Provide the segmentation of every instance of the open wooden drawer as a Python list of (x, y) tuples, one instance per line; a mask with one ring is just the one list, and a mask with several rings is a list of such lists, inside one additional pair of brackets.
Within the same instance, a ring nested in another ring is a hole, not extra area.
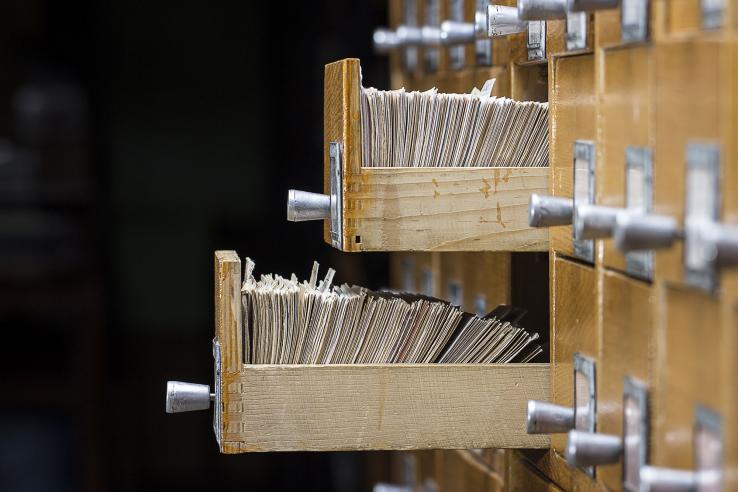
[[(531, 193), (549, 193), (549, 167), (363, 167), (361, 150), (360, 67), (358, 59), (345, 59), (325, 66), (324, 121), (324, 214), (314, 215), (310, 218), (326, 218), (324, 230), (324, 241), (344, 251), (548, 251), (548, 230), (531, 228), (528, 224), (528, 204)], [(295, 195), (291, 195), (288, 205), (288, 217), (295, 217), (291, 210)]]
[(222, 453), (264, 451), (392, 450), (440, 448), (544, 448), (549, 446), (549, 436), (526, 434), (526, 407), (529, 399), (549, 400), (549, 364), (394, 364), (372, 365), (252, 365), (243, 363), (241, 305), (241, 261), (234, 251), (220, 251), (215, 253), (215, 337), (214, 341), (215, 375), (214, 394), (203, 384), (200, 394), (181, 392), (170, 383), (167, 394), (167, 412), (207, 408), (211, 397), (214, 401), (214, 431)]

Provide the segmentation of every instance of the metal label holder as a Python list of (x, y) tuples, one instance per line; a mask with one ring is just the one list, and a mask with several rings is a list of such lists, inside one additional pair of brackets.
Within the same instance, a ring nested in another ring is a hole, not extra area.
[(420, 283), (420, 288), (421, 294), (433, 297), (435, 294), (433, 274), (430, 268), (426, 267), (421, 268)]
[[(440, 28), (440, 4), (439, 0), (426, 0), (425, 7), (426, 26)], [(427, 72), (436, 72), (439, 67), (439, 49), (434, 47), (424, 47), (425, 68)]]
[[(575, 353), (573, 357), (573, 376), (575, 424), (575, 430), (595, 433), (596, 405), (596, 381), (595, 364), (593, 360), (584, 356), (579, 353)], [(583, 469), (590, 477), (594, 477), (594, 467), (590, 466)]]
[(403, 283), (403, 290), (406, 292), (413, 292), (416, 290), (414, 273), (415, 267), (414, 261), (412, 257), (404, 257), (402, 261)]
[[(492, 40), (486, 37), (483, 39), (477, 39), (475, 42), (476, 64), (480, 66), (492, 66)], [(475, 16), (482, 15), (485, 19), (484, 25), (486, 26), (486, 18), (489, 0), (476, 0)], [(479, 22), (475, 17), (475, 23)]]
[(330, 230), (330, 234), (332, 246), (341, 250), (343, 245), (342, 216), (342, 173), (341, 150), (339, 142), (329, 142), (330, 169), (330, 201), (331, 207)]
[(702, 238), (702, 231), (706, 225), (718, 221), (720, 206), (720, 150), (718, 144), (700, 143), (688, 143), (686, 149), (686, 187), (684, 229), (684, 268), (685, 282), (689, 285), (710, 292), (717, 288), (718, 278), (714, 261), (715, 257), (714, 246)]
[[(449, 53), (451, 68), (457, 70), (464, 68), (465, 64), (465, 45), (454, 45), (449, 48)], [(464, 22), (464, 0), (450, 0), (450, 14), (451, 20), (459, 22)]]
[(723, 23), (725, 4), (725, 0), (701, 0), (701, 5), (702, 27), (707, 30), (718, 29), (722, 27)]
[(461, 307), (463, 303), (463, 289), (461, 285), (458, 281), (454, 280), (449, 280), (447, 283), (447, 294), (448, 300), (452, 305)]
[[(577, 205), (583, 203), (588, 205), (594, 204), (595, 198), (595, 165), (594, 158), (595, 154), (594, 143), (590, 141), (578, 140), (574, 142), (573, 183), (573, 223), (577, 223)], [(574, 252), (576, 257), (587, 262), (594, 263), (594, 240), (577, 240), (573, 238)]]
[(221, 394), (221, 354), (220, 345), (217, 339), (213, 339), (214, 375), (214, 391), (215, 395), (213, 405), (214, 410), (213, 415), (213, 428), (217, 443), (220, 447), (222, 438), (221, 409), (222, 405)]
[(570, 11), (567, 13), (566, 24), (566, 45), (567, 51), (572, 51), (586, 49), (587, 45), (587, 32), (589, 16), (588, 12), (574, 12)]
[[(625, 148), (625, 206), (629, 213), (640, 214), (647, 214), (652, 212), (653, 200), (653, 174), (652, 153), (649, 148), (630, 146)], [(653, 274), (653, 251), (633, 251), (625, 253), (626, 267), (626, 272), (641, 279), (650, 281)]]
[(694, 465), (696, 476), (697, 490), (707, 492), (724, 490), (723, 485), (723, 425), (721, 416), (713, 411), (701, 405), (697, 405), (695, 409), (694, 434)]
[[(404, 25), (412, 27), (417, 27), (417, 19), (416, 0), (404, 0), (403, 5), (403, 9)], [(418, 65), (418, 49), (414, 46), (409, 46), (404, 48), (403, 57), (403, 63), (406, 70), (412, 72), (416, 70)]]
[(623, 489), (627, 492), (640, 492), (640, 469), (646, 465), (648, 457), (649, 435), (649, 423), (648, 390), (646, 385), (633, 377), (627, 376), (624, 379), (623, 408), (623, 456), (622, 479)]
[(635, 43), (647, 41), (649, 27), (648, 23), (649, 15), (649, 0), (621, 0), (621, 40), (625, 43)]
[(486, 296), (483, 294), (477, 294), (474, 299), (474, 306), (476, 316), (484, 317), (488, 313)]
[(527, 43), (528, 61), (546, 60), (546, 25), (545, 21), (531, 21), (528, 23), (527, 36)]

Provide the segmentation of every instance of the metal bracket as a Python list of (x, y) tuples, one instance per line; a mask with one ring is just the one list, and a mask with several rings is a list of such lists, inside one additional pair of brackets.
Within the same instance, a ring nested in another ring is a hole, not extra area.
[[(577, 222), (576, 214), (578, 204), (594, 204), (595, 196), (595, 155), (594, 142), (582, 140), (577, 140), (574, 144), (573, 181), (574, 194), (573, 223)], [(573, 239), (574, 249), (575, 256), (585, 261), (594, 263), (594, 240), (579, 240)]]
[(704, 241), (701, 233), (705, 226), (718, 221), (720, 205), (720, 149), (717, 144), (695, 143), (688, 143), (686, 149), (686, 187), (684, 229), (684, 268), (685, 282), (690, 285), (710, 292), (716, 290), (717, 284), (714, 244), (708, 241)]
[(222, 407), (221, 382), (221, 354), (220, 345), (217, 339), (213, 339), (214, 374), (214, 390), (215, 396), (213, 404), (213, 428), (217, 443), (220, 447), (222, 435), (221, 412)]
[(587, 45), (587, 32), (589, 16), (588, 12), (574, 12), (570, 11), (567, 13), (566, 24), (566, 47), (568, 51), (571, 51), (585, 49)]
[[(439, 28), (440, 30), (440, 4), (439, 0), (426, 0), (425, 4), (426, 26), (424, 27)], [(425, 63), (425, 69), (429, 72), (434, 72), (438, 70), (439, 60), (439, 52), (438, 48), (432, 47), (425, 47), (424, 51)]]
[[(416, 0), (404, 0), (403, 7), (404, 25), (412, 27), (417, 27), (417, 19)], [(403, 60), (405, 69), (409, 72), (412, 72), (416, 70), (418, 65), (418, 49), (414, 46), (409, 46), (404, 48), (404, 53)]]
[(725, 1), (723, 0), (701, 0), (701, 5), (702, 27), (707, 30), (721, 28), (723, 24)]
[[(573, 361), (575, 425), (575, 430), (589, 432), (595, 432), (596, 405), (596, 381), (595, 364), (593, 360), (578, 353), (573, 354)], [(586, 467), (584, 470), (589, 476), (594, 477), (594, 467)]]
[[(478, 39), (475, 41), (476, 63), (480, 66), (492, 66), (492, 43), (491, 39), (485, 37), (484, 39)], [(487, 11), (489, 3), (489, 0), (476, 0), (475, 18), (475, 22), (478, 30), (481, 24), (483, 33), (487, 31)]]
[[(625, 150), (625, 206), (629, 213), (640, 214), (648, 214), (652, 212), (653, 198), (653, 174), (652, 153), (650, 148), (629, 146)], [(632, 251), (625, 254), (626, 266), (627, 273), (645, 280), (651, 280), (653, 272), (653, 251)]]
[(698, 404), (695, 408), (694, 437), (694, 465), (698, 490), (723, 490), (723, 450), (724, 446), (723, 437), (723, 425), (721, 416), (713, 411)]
[[(466, 49), (464, 45), (454, 45), (449, 48), (450, 64), (452, 69), (457, 70), (462, 69), (465, 65), (465, 51)], [(450, 0), (450, 17), (452, 21), (464, 22), (464, 0)]]
[(488, 313), (486, 296), (483, 294), (477, 294), (474, 299), (474, 304), (475, 314), (480, 317), (484, 317)]
[(633, 377), (627, 376), (624, 379), (623, 408), (623, 474), (622, 478), (623, 488), (626, 492), (640, 492), (640, 473), (641, 467), (646, 465), (648, 457), (649, 435), (649, 423), (648, 390), (646, 385)]
[(461, 285), (458, 281), (452, 280), (447, 281), (447, 294), (448, 300), (452, 305), (461, 307), (463, 303), (463, 290)]
[(402, 259), (403, 291), (408, 292), (415, 292), (416, 289), (415, 284), (415, 278), (414, 274), (415, 266), (414, 261), (412, 257), (406, 257)]
[(430, 268), (426, 267), (421, 269), (420, 288), (421, 294), (432, 297), (435, 294), (433, 274)]
[(330, 168), (330, 197), (331, 211), (330, 234), (332, 246), (339, 249), (343, 249), (342, 212), (342, 174), (341, 147), (339, 142), (329, 142)]
[(646, 42), (648, 38), (649, 0), (621, 0), (621, 38), (624, 43)]
[(546, 58), (546, 21), (528, 21), (527, 36), (527, 43), (528, 61), (543, 60)]

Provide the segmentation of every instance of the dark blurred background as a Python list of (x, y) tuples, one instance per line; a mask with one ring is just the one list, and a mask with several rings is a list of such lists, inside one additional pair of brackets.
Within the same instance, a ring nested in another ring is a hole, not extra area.
[(324, 64), (345, 57), (361, 57), (365, 85), (387, 87), (387, 63), (371, 54), (371, 30), (386, 23), (386, 1), (230, 2), (3, 0), (0, 10), (0, 324), (3, 332), (0, 353), (3, 388), (0, 406), (0, 491), (154, 490), (359, 490), (368, 472), (382, 474), (383, 461), (374, 454), (375, 471), (367, 472), (364, 457), (355, 453), (218, 455), (209, 412), (165, 415), (164, 390), (168, 378), (203, 383), (212, 381), (211, 340), (213, 336), (212, 254), (215, 249), (233, 249), (256, 260), (258, 272), (308, 274), (313, 258), (338, 269), (337, 279), (379, 287), (386, 282), (386, 258), (381, 255), (343, 255), (322, 243), (322, 224), (285, 222), (286, 189), (320, 190), (322, 183), (322, 93)]

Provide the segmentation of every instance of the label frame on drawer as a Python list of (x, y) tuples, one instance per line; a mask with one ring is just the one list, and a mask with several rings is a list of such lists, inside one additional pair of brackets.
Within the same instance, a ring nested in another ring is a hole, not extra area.
[(526, 39), (527, 57), (528, 61), (540, 61), (546, 59), (546, 21), (529, 21), (527, 30), (526, 31)]
[[(652, 152), (649, 147), (627, 146), (625, 150), (625, 206), (629, 213), (647, 214), (652, 212), (653, 204), (653, 167)], [(635, 277), (645, 280), (650, 281), (653, 275), (654, 251), (633, 251), (625, 253), (626, 267), (626, 272)]]
[(341, 146), (339, 142), (332, 140), (329, 144), (330, 172), (330, 201), (331, 207), (330, 234), (332, 246), (339, 249), (343, 248), (343, 229), (342, 225), (343, 221), (342, 213), (343, 207), (343, 193), (342, 188), (343, 178), (343, 172), (341, 154)]
[(648, 41), (649, 35), (649, 8), (650, 0), (621, 0), (621, 39), (623, 43), (640, 43)]
[[(627, 492), (640, 492), (640, 470), (642, 466), (646, 465), (648, 458), (650, 433), (649, 424), (648, 388), (646, 384), (631, 376), (625, 376), (623, 382), (624, 387), (623, 394), (623, 415), (622, 419), (623, 427), (622, 433), (623, 445), (622, 470), (622, 481), (623, 489)], [(630, 459), (629, 447), (634, 441), (628, 438), (632, 435), (638, 439), (637, 456), (634, 460)], [(634, 403), (633, 407), (629, 407), (629, 400)], [(632, 415), (633, 411), (638, 413)], [(632, 477), (636, 481), (631, 481)]]
[[(417, 27), (418, 22), (417, 17), (417, 11), (416, 0), (403, 0), (403, 21), (406, 26)], [(413, 72), (417, 70), (418, 66), (418, 49), (414, 46), (408, 46), (403, 49), (403, 64), (406, 71)]]
[[(573, 355), (573, 390), (574, 418), (575, 430), (594, 433), (596, 429), (596, 365), (594, 360), (587, 357), (576, 351)], [(586, 386), (586, 390), (583, 395), (578, 389), (579, 375), (581, 375)], [(594, 478), (596, 469), (592, 466), (582, 468), (586, 474)], [(587, 413), (580, 423), (579, 408), (586, 408)], [(580, 406), (580, 396), (586, 397), (585, 404)]]
[(567, 51), (583, 50), (587, 48), (587, 34), (589, 22), (589, 13), (586, 11), (576, 12), (568, 10), (566, 18), (566, 47)]
[(697, 481), (697, 490), (702, 491), (702, 486), (707, 485), (706, 490), (723, 490), (724, 474), (724, 455), (725, 449), (723, 420), (721, 416), (710, 408), (697, 404), (695, 408), (695, 416), (693, 432), (694, 468)]
[[(481, 39), (477, 39), (475, 42), (475, 59), (477, 66), (482, 66), (487, 67), (492, 66), (493, 62), (492, 53), (492, 40), (486, 36)], [(475, 25), (477, 22), (477, 16), (481, 13), (486, 18), (487, 9), (489, 4), (489, 0), (476, 0), (475, 5)]]
[[(593, 141), (587, 140), (577, 140), (574, 142), (573, 159), (573, 179), (572, 183), (573, 207), (573, 212), (572, 223), (576, 225), (577, 219), (577, 208), (580, 200), (584, 200), (588, 206), (595, 203), (595, 145)], [(572, 239), (574, 247), (574, 256), (590, 263), (594, 263), (594, 240), (575, 240), (572, 229)], [(580, 179), (577, 179), (578, 174)], [(585, 180), (581, 179), (584, 176)]]
[(725, 14), (725, 0), (701, 0), (700, 5), (702, 21), (702, 28), (706, 30), (712, 30), (719, 29), (723, 26)]
[[(440, 29), (441, 15), (441, 11), (440, 0), (425, 0), (425, 24), (426, 26)], [(435, 73), (439, 71), (440, 67), (440, 49), (436, 47), (426, 47), (424, 49), (424, 71), (428, 73)]]
[(214, 409), (213, 416), (213, 428), (217, 442), (220, 448), (222, 436), (221, 409), (222, 405), (221, 392), (221, 354), (220, 345), (216, 338), (214, 338), (212, 344), (214, 363), (214, 400), (213, 405)]
[(718, 143), (688, 142), (685, 151), (686, 171), (685, 184), (684, 230), (683, 264), (684, 268), (684, 280), (687, 285), (713, 293), (718, 287), (718, 275), (714, 262), (714, 255), (709, 251), (710, 247), (703, 241), (701, 232), (705, 223), (715, 223), (719, 218), (721, 203), (720, 185), (721, 179), (721, 149)]

